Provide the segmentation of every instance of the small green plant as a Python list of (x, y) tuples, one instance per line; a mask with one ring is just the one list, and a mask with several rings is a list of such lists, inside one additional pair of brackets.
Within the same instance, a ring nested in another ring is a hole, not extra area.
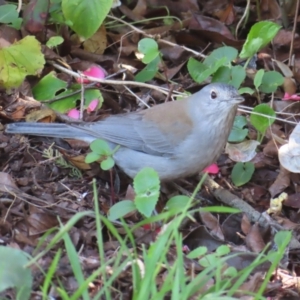
[(106, 141), (101, 139), (97, 139), (90, 144), (90, 148), (93, 152), (88, 153), (85, 159), (85, 162), (89, 164), (90, 163), (98, 161), (101, 161), (100, 164), (101, 169), (105, 170), (109, 170), (113, 167), (115, 163), (113, 157), (114, 153), (119, 149), (119, 146), (117, 146), (112, 151), (109, 145)]
[(228, 138), (228, 142), (240, 142), (244, 141), (248, 134), (249, 129), (244, 127), (247, 126), (247, 121), (246, 117), (242, 116), (236, 116), (234, 122), (232, 129)]
[(137, 210), (146, 217), (150, 217), (154, 210), (159, 197), (160, 191), (160, 181), (157, 173), (153, 168), (145, 167), (135, 176), (133, 184), (135, 193), (134, 201), (128, 200), (123, 200), (117, 203), (110, 208), (109, 215), (109, 220), (115, 220), (120, 218), (133, 211)]
[(17, 10), (17, 6), (13, 4), (3, 4), (5, 5), (1, 5), (0, 16), (0, 23), (5, 24), (7, 24), (12, 27), (19, 30), (21, 28), (22, 18), (19, 18), (19, 14)]
[[(40, 29), (41, 32), (46, 22), (45, 16), (50, 13), (49, 23), (66, 24), (82, 39), (86, 39), (92, 36), (98, 29), (103, 22), (112, 6), (113, 0), (91, 0), (87, 1), (67, 0), (57, 0), (50, 3), (43, 1), (31, 1), (23, 11), (23, 19), (19, 17), (19, 13), (17, 10), (17, 6), (12, 4), (2, 5), (0, 12), (0, 24), (3, 23), (18, 29), (23, 25), (30, 32), (33, 23), (35, 25), (35, 30)], [(43, 68), (45, 62), (40, 43), (32, 36), (28, 36), (8, 47), (0, 49), (0, 61), (2, 68), (0, 75), (1, 85), (7, 89), (20, 86), (26, 76), (31, 75), (38, 75)], [(53, 47), (58, 45), (62, 42), (61, 38), (57, 37), (47, 42), (48, 46)], [(89, 22), (85, 21), (89, 18)], [(22, 55), (26, 52), (26, 56)]]
[[(257, 139), (260, 143), (261, 142), (263, 138), (268, 127), (272, 125), (274, 123), (276, 115), (275, 111), (268, 105), (263, 103), (264, 104), (257, 105), (253, 110), (250, 116), (250, 120), (251, 124), (257, 129), (258, 136)], [(257, 115), (260, 114), (262, 115)]]
[[(51, 72), (45, 76), (33, 87), (32, 91), (35, 99), (39, 101), (44, 102), (51, 108), (61, 113), (66, 113), (72, 109), (76, 107), (77, 100), (80, 100), (81, 95), (80, 94), (81, 88), (80, 84), (73, 84), (68, 87), (68, 83), (60, 79), (56, 76), (55, 72)], [(85, 89), (84, 94), (84, 108), (87, 108), (93, 100), (97, 99), (99, 103), (97, 108), (100, 108), (103, 102), (103, 98), (101, 92), (97, 89)], [(48, 99), (55, 99), (60, 98), (55, 101), (48, 103)]]
[(147, 66), (142, 70), (135, 76), (135, 80), (141, 82), (145, 82), (150, 80), (154, 78), (154, 77), (158, 71), (159, 67), (159, 63), (161, 62), (161, 54), (159, 50), (158, 45), (156, 41), (150, 38), (145, 38), (141, 40), (140, 40), (138, 44), (138, 51), (143, 54), (142, 62)]
[(254, 164), (250, 162), (242, 163), (243, 162), (239, 162), (234, 165), (234, 166), (231, 173), (231, 178), (233, 182), (236, 186), (240, 186), (250, 181), (255, 170)]
[[(24, 80), (26, 76), (31, 75), (38, 75), (43, 68), (45, 61), (44, 57), (41, 51), (41, 46), (35, 37), (31, 36), (27, 36), (21, 40), (11, 45), (11, 46), (0, 49), (0, 61), (1, 67), (0, 78), (1, 86), (7, 89), (19, 86)], [(26, 56), (23, 55), (26, 53)]]
[[(200, 62), (193, 58), (190, 58), (187, 65), (189, 73), (195, 81), (200, 83), (207, 79), (210, 76), (212, 76), (212, 82), (223, 82), (235, 86), (238, 90), (246, 77), (246, 69), (248, 64), (251, 59), (259, 50), (270, 42), (275, 36), (280, 28), (280, 26), (273, 22), (263, 21), (253, 25), (248, 35), (239, 57), (247, 60), (244, 66), (236, 65), (232, 65), (232, 62), (236, 60), (238, 56), (238, 52), (235, 48), (227, 46), (221, 47), (213, 51), (205, 58), (203, 62)], [(283, 84), (283, 76), (279, 73), (275, 71), (266, 72), (262, 70), (257, 72), (254, 83), (257, 90), (267, 93), (274, 92), (277, 88), (279, 86)], [(249, 88), (241, 88), (241, 92), (253, 93), (253, 90)]]
[(30, 268), (23, 268), (29, 262), (28, 255), (24, 252), (19, 249), (17, 249), (7, 246), (0, 246), (0, 253), (1, 257), (0, 264), (0, 293), (4, 291), (9, 288), (14, 288), (16, 293), (16, 300), (26, 300), (30, 297), (33, 280)]

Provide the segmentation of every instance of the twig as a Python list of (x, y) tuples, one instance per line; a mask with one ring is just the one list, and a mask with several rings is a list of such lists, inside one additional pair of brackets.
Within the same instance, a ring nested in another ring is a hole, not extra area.
[(115, 17), (110, 15), (107, 16), (107, 17), (118, 21), (128, 26), (135, 31), (147, 37), (151, 38), (156, 39), (157, 42), (163, 43), (170, 46), (175, 47), (179, 47), (185, 50), (186, 51), (193, 53), (195, 56), (204, 58), (207, 57), (203, 54), (187, 47), (162, 39), (157, 39), (155, 36), (148, 34), (142, 30), (121, 19)]
[[(264, 228), (271, 226), (272, 234), (275, 234), (279, 230), (284, 230), (283, 226), (281, 225), (275, 220), (268, 216), (268, 221), (264, 215), (255, 210), (255, 209), (243, 200), (237, 196), (231, 193), (227, 190), (223, 188), (219, 185), (211, 178), (207, 175), (205, 182), (205, 184), (213, 195), (221, 202), (228, 206), (236, 208), (240, 210), (247, 215), (248, 219), (252, 222), (256, 222)], [(300, 243), (293, 236), (290, 245), (290, 249), (300, 249)]]
[(239, 28), (241, 25), (241, 24), (247, 16), (249, 8), (250, 8), (250, 4), (251, 0), (247, 0), (247, 4), (242, 17), (239, 21), (236, 27), (235, 35), (237, 39), (238, 37), (238, 32)]
[[(266, 115), (260, 113), (254, 112), (253, 113), (252, 108), (248, 107), (247, 106), (247, 110), (239, 107), (238, 110), (238, 111), (243, 112), (249, 113), (261, 116), (268, 118), (273, 118), (272, 116)], [(299, 123), (295, 121), (290, 121), (282, 118), (276, 117), (275, 116), (275, 120), (281, 121), (289, 124), (296, 125)], [(282, 113), (278, 112), (278, 114), (288, 114), (286, 113)]]
[[(91, 81), (100, 83), (104, 84), (119, 85), (130, 85), (142, 87), (151, 89), (156, 90), (166, 95), (168, 95), (168, 89), (162, 87), (158, 87), (158, 86), (145, 83), (133, 81), (115, 80), (101, 79), (89, 76), (83, 75), (80, 76), (78, 73), (61, 66), (61, 65), (52, 62), (48, 62), (51, 64), (57, 69), (70, 75), (76, 78), (80, 78), (81, 77), (87, 79)], [(177, 91), (173, 92), (177, 95), (184, 95), (184, 93), (181, 93)]]
[(296, 30), (297, 25), (297, 21), (299, 8), (299, 2), (300, 0), (297, 0), (297, 2), (295, 12), (293, 28), (292, 33), (292, 38), (290, 46), (289, 57), (289, 64), (287, 65), (291, 66), (293, 50), (294, 50), (294, 42)]

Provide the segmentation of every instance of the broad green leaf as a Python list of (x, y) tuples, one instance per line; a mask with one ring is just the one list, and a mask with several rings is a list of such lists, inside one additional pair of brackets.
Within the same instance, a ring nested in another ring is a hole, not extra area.
[(292, 237), (292, 232), (290, 231), (280, 231), (276, 233), (274, 237), (274, 241), (276, 244), (278, 248), (285, 243), (286, 243), (286, 241), (291, 239)]
[(106, 171), (111, 169), (111, 167), (112, 169), (115, 163), (114, 159), (111, 157), (107, 157), (106, 159), (102, 161), (100, 165), (102, 170)]
[(97, 153), (93, 152), (90, 152), (90, 154), (89, 152), (85, 158), (85, 163), (89, 164), (99, 160), (101, 157), (101, 155)]
[(254, 78), (254, 85), (257, 90), (258, 90), (258, 89), (262, 83), (262, 81), (265, 71), (262, 69), (261, 69), (258, 71), (257, 72)]
[(100, 139), (96, 139), (90, 144), (90, 148), (92, 151), (101, 155), (109, 155), (113, 152), (112, 151), (107, 141)]
[(232, 170), (231, 175), (232, 183), (233, 181), (234, 185), (238, 187), (241, 186), (250, 181), (255, 170), (254, 164), (250, 162), (242, 163), (243, 162), (239, 162), (237, 163), (236, 163)]
[(63, 43), (64, 39), (60, 36), (52, 36), (54, 37), (49, 37), (51, 38), (47, 41), (46, 46), (50, 48), (56, 47), (57, 46)]
[[(51, 104), (48, 105), (53, 109), (62, 113), (65, 113), (76, 106), (77, 101), (79, 101), (81, 96), (80, 92), (76, 94), (69, 96), (72, 93), (76, 91), (80, 91), (80, 86), (79, 84), (73, 84), (69, 89), (62, 92), (55, 96), (63, 97), (64, 96), (66, 97), (62, 99), (51, 103)], [(85, 103), (84, 104), (84, 108), (88, 107), (89, 103), (94, 100), (97, 99), (99, 100), (99, 106), (100, 108), (103, 102), (103, 98), (101, 92), (97, 89), (86, 89), (84, 92)]]
[(64, 81), (56, 77), (55, 72), (52, 71), (46, 75), (33, 87), (32, 91), (35, 99), (38, 100), (46, 100), (53, 99), (56, 95), (58, 91), (61, 91), (66, 89), (68, 84)]
[[(217, 268), (219, 264), (220, 266), (220, 259), (217, 254), (213, 253), (208, 253), (210, 254), (207, 254), (198, 261), (198, 262), (201, 266), (205, 268), (211, 267), (215, 266), (213, 267)], [(209, 299), (213, 299), (215, 300), (215, 296), (214, 298), (207, 298)]]
[[(219, 60), (223, 60), (224, 61), (224, 65), (228, 65), (231, 66), (231, 62), (235, 59), (236, 59), (238, 55), (238, 51), (234, 48), (229, 46), (223, 46), (212, 51), (209, 56), (207, 56), (203, 63), (207, 66), (211, 66), (216, 64)], [(226, 58), (225, 59), (225, 60), (222, 59)]]
[(86, 1), (78, 0), (62, 0), (62, 10), (66, 20), (71, 21), (71, 28), (80, 36), (86, 39), (92, 36), (98, 29), (103, 22), (110, 10), (112, 6), (113, 0), (90, 0)]
[(127, 214), (136, 210), (136, 208), (134, 202), (129, 200), (123, 200), (113, 205), (109, 210), (108, 219), (112, 221), (113, 221), (125, 216)]
[(138, 51), (144, 54), (142, 61), (145, 64), (147, 64), (154, 60), (159, 54), (159, 52), (158, 45), (156, 41), (150, 38), (145, 38), (141, 40), (140, 40), (138, 44)]
[(155, 208), (156, 204), (158, 200), (160, 187), (160, 181), (157, 173), (153, 168), (145, 167), (135, 176), (133, 184), (136, 195), (135, 200), (135, 204), (138, 211), (147, 217), (150, 217)]
[(202, 82), (217, 71), (220, 67), (224, 65), (224, 64), (227, 60), (226, 58), (222, 58), (214, 63), (213, 65), (209, 66), (205, 65), (205, 64), (200, 62), (193, 58), (190, 58), (187, 65), (188, 70), (190, 75), (193, 79), (195, 81), (198, 83)]
[(230, 252), (230, 248), (226, 245), (222, 245), (217, 248), (215, 253), (219, 255), (219, 256), (223, 256), (229, 254)]
[(200, 246), (193, 250), (189, 253), (187, 254), (187, 258), (192, 259), (196, 259), (206, 254), (208, 250), (207, 247), (203, 246)]
[(168, 200), (166, 204), (166, 208), (169, 210), (175, 209), (180, 210), (188, 203), (190, 198), (186, 196), (182, 195), (176, 195), (178, 196), (174, 196)]
[(255, 91), (252, 89), (247, 87), (243, 87), (238, 90), (240, 94), (248, 94), (252, 95)]
[(238, 65), (238, 66), (229, 67), (227, 66), (222, 66), (217, 70), (213, 76), (212, 81), (213, 82), (221, 82), (229, 84), (234, 86), (234, 87), (238, 89), (244, 80), (246, 76), (246, 73), (243, 67)]
[(281, 26), (276, 23), (268, 21), (263, 21), (256, 23), (252, 26), (248, 35), (246, 41), (243, 46), (240, 56), (242, 58), (249, 58), (251, 57), (262, 48), (272, 41), (271, 40), (275, 37), (275, 36), (281, 27)]
[(44, 66), (45, 62), (44, 56), (41, 51), (41, 46), (39, 42), (32, 36), (28, 36), (23, 39), (19, 41), (8, 47), (0, 49), (0, 80), (1, 86), (7, 88), (18, 87), (23, 81), (27, 75), (36, 75), (40, 73)]
[[(269, 105), (265, 104), (260, 104), (255, 107), (252, 112), (250, 116), (250, 121), (253, 126), (261, 133), (264, 134), (267, 128), (274, 123), (276, 115), (274, 111)], [(263, 116), (254, 114), (254, 112), (257, 113), (262, 114), (267, 116)]]
[(262, 78), (262, 81), (260, 87), (259, 85), (259, 90), (265, 93), (271, 93), (276, 91), (278, 87), (282, 85), (284, 81), (284, 78), (279, 72), (275, 71), (267, 71), (269, 72), (265, 72)]
[(243, 128), (247, 125), (247, 121), (246, 117), (242, 116), (236, 116), (234, 122), (233, 127), (228, 138), (228, 142), (239, 142), (243, 141), (246, 137), (248, 133), (248, 129)]
[(17, 299), (25, 300), (29, 299), (32, 287), (33, 282), (30, 268), (23, 267), (29, 262), (26, 253), (18, 249), (12, 248), (8, 246), (0, 246), (0, 292), (2, 292), (9, 288), (15, 288), (18, 296)]
[(238, 272), (237, 269), (231, 266), (227, 268), (226, 269), (222, 274), (223, 276), (233, 278), (238, 276)]
[(7, 24), (12, 23), (19, 18), (18, 17), (19, 14), (17, 10), (17, 6), (13, 4), (3, 4), (5, 5), (1, 5), (0, 14), (0, 23)]
[(154, 78), (154, 77), (158, 71), (158, 66), (160, 61), (160, 57), (158, 56), (153, 60), (142, 70), (135, 76), (135, 80), (139, 82), (145, 82), (150, 80)]

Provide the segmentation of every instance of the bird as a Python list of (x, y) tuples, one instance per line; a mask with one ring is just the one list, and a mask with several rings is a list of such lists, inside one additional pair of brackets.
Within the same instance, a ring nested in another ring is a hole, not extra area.
[(119, 146), (118, 150), (113, 154), (114, 161), (129, 177), (134, 178), (137, 173), (145, 167), (153, 168), (158, 174), (161, 181), (169, 181), (190, 176), (200, 172), (217, 160), (225, 145), (232, 127), (238, 106), (244, 99), (235, 87), (222, 83), (210, 83), (197, 92), (183, 99), (162, 103), (141, 111), (111, 115), (104, 119), (96, 122), (83, 122), (78, 124), (19, 122), (7, 124), (5, 132), (9, 134), (19, 134), (81, 140), (90, 143), (98, 138), (107, 141), (112, 150)]

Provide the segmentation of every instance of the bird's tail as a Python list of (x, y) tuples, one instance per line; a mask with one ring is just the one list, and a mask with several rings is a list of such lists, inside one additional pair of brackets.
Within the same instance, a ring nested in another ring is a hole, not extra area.
[(63, 138), (76, 139), (85, 141), (90, 143), (96, 138), (88, 135), (86, 131), (81, 129), (76, 126), (66, 124), (56, 123), (41, 123), (21, 122), (19, 123), (11, 123), (6, 126), (5, 132), (11, 134), (23, 134), (48, 137)]

